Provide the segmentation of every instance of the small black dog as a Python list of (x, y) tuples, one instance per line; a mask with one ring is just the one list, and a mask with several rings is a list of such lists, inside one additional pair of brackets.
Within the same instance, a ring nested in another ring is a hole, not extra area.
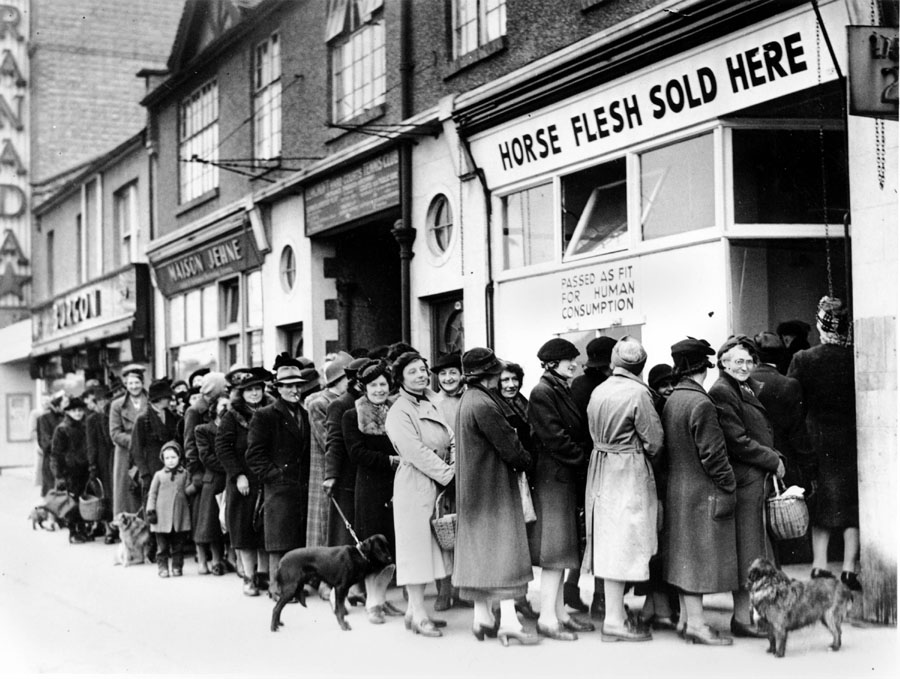
[(334, 612), (340, 627), (346, 631), (352, 629), (344, 618), (347, 612), (345, 600), (352, 585), (363, 580), (366, 575), (379, 572), (393, 562), (388, 542), (384, 535), (378, 534), (363, 540), (359, 546), (315, 547), (294, 549), (283, 556), (274, 575), (270, 592), (278, 596), (271, 619), (271, 631), (275, 632), (283, 624), (280, 620), (281, 611), (295, 596), (304, 607), (306, 606), (304, 585), (319, 581), (325, 582), (333, 588), (335, 599)]
[(832, 634), (833, 640), (830, 648), (836, 652), (841, 646), (841, 625), (852, 603), (852, 593), (846, 585), (834, 578), (817, 578), (804, 582), (791, 579), (766, 558), (756, 558), (748, 571), (748, 583), (751, 604), (760, 616), (768, 622), (769, 652), (780, 658), (785, 654), (787, 633), (821, 621)]

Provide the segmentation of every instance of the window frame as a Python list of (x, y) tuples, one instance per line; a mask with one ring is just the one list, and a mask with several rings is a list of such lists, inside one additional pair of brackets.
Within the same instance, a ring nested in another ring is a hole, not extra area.
[[(138, 196), (137, 191), (138, 180), (135, 179), (119, 187), (113, 194), (113, 225), (115, 244), (113, 262), (116, 269), (132, 264), (135, 260), (134, 244), (136, 241), (138, 212), (137, 207)], [(128, 217), (123, 221), (122, 216), (123, 212), (122, 207), (124, 203)], [(123, 227), (123, 223), (128, 227), (127, 232)], [(123, 256), (127, 252), (127, 259)]]
[[(377, 6), (366, 16), (361, 16), (356, 0), (348, 0), (344, 6), (345, 15), (341, 31), (336, 33), (328, 42), (331, 96), (330, 107), (331, 120), (335, 123), (348, 123), (363, 117), (379, 115), (386, 102), (387, 82), (387, 53), (385, 24), (383, 6)], [(361, 49), (359, 58), (352, 52), (356, 46), (365, 42), (368, 37), (371, 47), (363, 53)], [(349, 92), (345, 91), (344, 75), (349, 70), (349, 81), (353, 83)], [(347, 50), (351, 53), (350, 66), (345, 68), (343, 58)], [(366, 87), (371, 88), (371, 95), (366, 98)], [(359, 91), (363, 92), (357, 105), (356, 101)], [(362, 72), (355, 70), (358, 65)], [(344, 103), (349, 99), (349, 106)]]
[[(219, 146), (219, 94), (217, 78), (214, 77), (204, 83), (179, 101), (177, 111), (178, 151), (178, 197), (179, 205), (188, 204), (216, 190), (219, 186), (219, 174), (217, 165)], [(204, 158), (196, 150), (202, 151), (208, 147), (208, 157)], [(191, 160), (194, 154), (208, 162), (200, 162)], [(208, 102), (202, 99), (208, 92), (210, 96)], [(200, 145), (204, 149), (194, 149)], [(209, 119), (203, 118), (208, 114)]]
[[(253, 49), (252, 86), (253, 136), (253, 152), (255, 161), (262, 163), (279, 159), (283, 150), (282, 126), (283, 122), (282, 95), (281, 41), (280, 33), (276, 31), (269, 35), (267, 39), (257, 43)], [(267, 136), (259, 137), (263, 128), (266, 128)], [(260, 55), (264, 47), (266, 55)], [(265, 74), (268, 66), (268, 78)]]
[[(506, 0), (451, 0), (450, 16), (451, 50), (451, 59), (455, 61), (463, 60), (473, 55), (478, 55), (479, 51), (488, 49), (490, 45), (504, 40), (507, 35), (507, 11)], [(475, 33), (474, 44), (470, 46), (466, 42), (466, 48), (463, 52), (463, 42), (460, 36), (463, 28), (474, 24)], [(499, 12), (501, 25), (499, 34), (492, 37), (489, 33), (489, 16)], [(461, 24), (460, 17), (463, 6), (474, 5), (476, 17)], [(493, 7), (488, 7), (490, 3), (496, 3)]]

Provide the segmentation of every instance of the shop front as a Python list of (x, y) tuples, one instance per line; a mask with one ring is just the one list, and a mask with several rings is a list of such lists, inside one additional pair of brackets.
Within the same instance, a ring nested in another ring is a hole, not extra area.
[[(837, 76), (812, 9), (808, 6), (789, 11), (519, 117), (472, 133), (468, 139), (475, 164), (483, 171), (492, 204), (489, 234), (496, 351), (503, 357), (524, 363), (531, 384), (539, 374), (535, 351), (551, 334), (566, 337), (582, 348), (597, 334), (636, 336), (647, 346), (650, 364), (670, 362), (669, 346), (688, 335), (707, 338), (715, 347), (731, 333), (755, 334), (791, 319), (812, 320), (818, 298), (830, 290), (846, 299), (844, 218), (849, 212), (846, 141)], [(847, 20), (841, 2), (822, 4), (824, 22), (839, 54)]]
[(72, 394), (81, 394), (86, 380), (95, 379), (105, 384), (115, 384), (119, 370), (125, 364), (150, 362), (152, 348), (151, 325), (151, 294), (149, 270), (146, 264), (133, 264), (55, 297), (32, 310), (31, 376), (46, 381), (44, 392), (62, 387)]
[(156, 246), (149, 255), (157, 289), (161, 296), (164, 323), (156, 325), (165, 328), (165, 370), (172, 379), (184, 378), (198, 368), (208, 368), (225, 372), (237, 362), (259, 367), (263, 362), (263, 290), (261, 269), (264, 257), (246, 211), (240, 210), (200, 231), (196, 231), (194, 237), (179, 238)]

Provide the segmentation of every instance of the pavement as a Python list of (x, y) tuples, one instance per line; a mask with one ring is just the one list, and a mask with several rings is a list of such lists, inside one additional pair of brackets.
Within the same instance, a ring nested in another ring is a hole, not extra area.
[[(582, 634), (577, 642), (543, 641), (539, 646), (502, 648), (496, 640), (476, 641), (471, 634), (471, 610), (458, 608), (440, 615), (450, 622), (442, 639), (425, 639), (405, 631), (402, 618), (388, 618), (386, 625), (370, 625), (362, 608), (350, 608), (351, 632), (341, 632), (326, 602), (310, 596), (307, 609), (290, 604), (281, 615), (285, 626), (276, 634), (268, 630), (273, 603), (265, 597), (243, 597), (240, 580), (234, 576), (198, 576), (195, 563), (187, 560), (184, 578), (159, 580), (155, 565), (113, 566), (113, 547), (97, 542), (69, 546), (66, 532), (33, 531), (27, 515), (40, 498), (29, 468), (5, 468), (0, 481), (0, 676), (50, 675), (195, 675), (339, 677), (569, 677), (687, 677), (838, 678), (899, 676), (897, 628), (844, 623), (843, 647), (837, 654), (827, 649), (832, 637), (821, 624), (791, 633), (783, 660), (766, 654), (766, 640), (736, 639), (732, 647), (690, 646), (672, 632), (655, 632), (652, 643), (601, 643), (599, 632)], [(731, 615), (729, 594), (706, 597), (712, 625), (725, 631)], [(592, 579), (582, 578), (582, 597), (590, 601)], [(400, 590), (390, 590), (389, 599), (402, 608), (405, 604)], [(793, 577), (807, 577), (809, 567), (788, 567)], [(640, 608), (641, 599), (628, 596), (629, 607)], [(533, 588), (528, 596), (537, 608), (539, 595)]]

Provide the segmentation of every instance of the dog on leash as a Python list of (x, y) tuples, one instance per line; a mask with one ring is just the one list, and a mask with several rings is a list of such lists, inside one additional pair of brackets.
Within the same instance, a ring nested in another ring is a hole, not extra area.
[(119, 529), (120, 541), (117, 546), (114, 565), (121, 564), (125, 567), (136, 564), (142, 564), (149, 561), (149, 546), (150, 532), (148, 524), (137, 514), (132, 513), (120, 512), (111, 523)]
[(290, 551), (282, 557), (270, 585), (270, 592), (278, 597), (271, 619), (271, 631), (275, 632), (283, 624), (280, 620), (281, 610), (295, 597), (306, 608), (306, 594), (304, 586), (317, 581), (326, 583), (332, 587), (334, 599), (334, 612), (340, 628), (348, 632), (351, 628), (344, 618), (347, 612), (345, 601), (351, 586), (373, 573), (378, 573), (393, 562), (387, 539), (380, 533), (364, 540), (357, 546), (320, 547), (300, 548)]
[(768, 622), (769, 652), (780, 658), (784, 656), (788, 632), (813, 624), (820, 620), (832, 634), (831, 650), (838, 651), (841, 647), (841, 625), (852, 604), (852, 593), (846, 585), (834, 578), (816, 578), (809, 581), (798, 581), (790, 578), (766, 558), (756, 558), (748, 571), (748, 584), (751, 604), (761, 618)]
[(60, 527), (55, 515), (42, 505), (34, 507), (28, 517), (32, 524), (33, 530), (41, 529), (49, 531), (55, 531)]

